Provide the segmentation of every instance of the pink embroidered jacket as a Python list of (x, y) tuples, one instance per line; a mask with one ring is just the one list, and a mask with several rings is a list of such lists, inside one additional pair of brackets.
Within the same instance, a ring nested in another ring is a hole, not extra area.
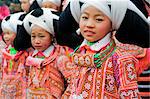
[(0, 97), (3, 99), (7, 99), (11, 98), (16, 99), (25, 99), (26, 95), (26, 91), (25, 93), (26, 87), (26, 83), (27, 79), (26, 75), (25, 60), (28, 55), (29, 54), (25, 51), (22, 51), (18, 52), (14, 55), (12, 55), (9, 53), (9, 49), (3, 49), (2, 52), (2, 80), (0, 92)]
[(89, 49), (85, 47), (80, 48), (73, 54), (71, 58), (63, 55), (58, 59), (58, 65), (61, 66), (60, 68), (63, 74), (68, 80), (68, 86), (63, 95), (62, 94), (62, 99), (134, 99), (132, 98), (137, 99), (139, 96), (138, 88), (137, 83), (137, 78), (136, 74), (135, 67), (138, 62), (134, 57), (124, 51), (124, 52), (117, 49), (115, 44), (113, 40), (106, 46), (104, 47), (99, 51), (97, 52), (92, 51)]
[(43, 56), (45, 57), (44, 59), (40, 58), (35, 58), (39, 56), (37, 55), (33, 55), (33, 53), (28, 57), (26, 61), (26, 65), (28, 65), (30, 67), (28, 80), (28, 84), (27, 99), (60, 99), (63, 93), (65, 88), (64, 87), (64, 78), (58, 68), (60, 67), (60, 66), (56, 64), (57, 60), (57, 58), (61, 55), (68, 55), (69, 52), (70, 54), (71, 49), (67, 48), (69, 47), (64, 47), (57, 45), (58, 46), (54, 46), (54, 50), (51, 53), (50, 52), (48, 58), (47, 56)]

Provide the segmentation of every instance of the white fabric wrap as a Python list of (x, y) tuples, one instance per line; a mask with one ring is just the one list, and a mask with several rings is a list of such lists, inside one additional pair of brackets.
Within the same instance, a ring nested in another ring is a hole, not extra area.
[[(142, 19), (150, 25), (150, 22), (149, 24), (148, 20), (138, 8), (129, 0), (87, 0), (85, 4), (83, 4), (83, 6), (81, 8), (81, 12), (82, 14), (83, 10), (89, 6), (91, 6), (91, 5), (95, 7), (101, 11), (111, 19), (112, 23), (112, 25), (113, 29), (117, 30), (120, 26), (125, 16), (127, 9), (129, 9), (133, 11), (139, 15)], [(109, 5), (111, 5), (111, 11), (110, 8), (108, 6)]]
[[(42, 8), (44, 12), (42, 13), (44, 14), (39, 17), (36, 17), (30, 14), (34, 11), (31, 12), (27, 15), (26, 16), (23, 21), (25, 23), (23, 23), (25, 28), (27, 32), (31, 35), (31, 30), (34, 25), (36, 25), (44, 29), (50, 33), (54, 36), (54, 32), (53, 19), (54, 19), (58, 20), (59, 18), (57, 15), (53, 14), (52, 13), (50, 9), (46, 8)], [(31, 21), (32, 25), (30, 26), (29, 24)]]
[(80, 2), (83, 2), (84, 4), (85, 0), (70, 0), (70, 9), (72, 16), (73, 16), (77, 23), (79, 23), (81, 12)]
[(20, 18), (19, 17), (23, 14), (25, 13), (23, 12), (17, 12), (19, 13), (15, 13), (10, 15), (10, 19), (7, 20), (7, 22), (4, 18), (2, 21), (1, 26), (3, 32), (5, 29), (7, 29), (15, 33), (17, 33), (17, 25), (22, 25), (22, 21), (18, 19)]
[(43, 0), (43, 4), (45, 2), (51, 2), (58, 6), (62, 5), (61, 4), (61, 0)]

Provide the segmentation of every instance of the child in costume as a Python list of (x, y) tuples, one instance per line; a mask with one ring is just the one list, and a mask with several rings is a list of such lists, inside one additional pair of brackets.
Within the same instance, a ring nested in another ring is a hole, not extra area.
[(66, 47), (62, 47), (56, 44), (55, 38), (56, 24), (57, 26), (56, 22), (57, 22), (59, 17), (57, 15), (53, 14), (49, 8), (42, 8), (40, 9), (36, 9), (27, 15), (24, 20), (24, 26), (27, 31), (31, 36), (31, 41), (32, 45), (34, 48), (35, 49), (26, 60), (26, 65), (31, 67), (30, 68), (28, 80), (28, 86), (27, 99), (42, 99), (40, 98), (49, 99), (56, 99), (54, 98), (60, 99), (62, 94), (64, 90), (64, 79), (58, 68), (61, 67), (55, 62), (57, 62), (57, 58), (62, 54), (68, 55), (66, 54), (70, 52), (70, 49)]
[(42, 3), (42, 7), (46, 8), (50, 8), (55, 10), (57, 12), (61, 12), (61, 5), (62, 1), (60, 0), (43, 0)]
[(28, 55), (28, 54), (25, 50), (21, 51), (17, 51), (13, 46), (14, 40), (16, 37), (17, 29), (18, 25), (21, 25), (22, 23), (23, 22), (19, 20), (20, 15), (21, 16), (25, 14), (23, 12), (19, 12), (19, 13), (12, 14), (12, 15), (7, 17), (2, 21), (1, 25), (3, 33), (3, 35), (2, 33), (3, 39), (6, 44), (7, 45), (5, 49), (2, 50), (2, 71), (3, 69), (2, 76), (2, 80), (0, 92), (1, 98), (6, 99), (12, 98), (13, 99), (25, 99), (26, 95), (26, 81), (27, 81), (25, 65), (25, 60)]
[[(138, 64), (138, 60), (136, 58), (125, 51), (117, 48), (113, 38), (112, 37), (112, 31), (117, 30), (121, 25), (129, 5), (134, 5), (131, 1), (125, 0), (121, 0), (108, 2), (104, 0), (89, 0), (81, 6), (81, 12), (80, 20), (79, 24), (81, 33), (84, 38), (84, 40), (80, 46), (75, 49), (74, 53), (72, 53), (71, 62), (69, 58), (65, 56), (61, 56), (58, 63), (66, 73), (64, 74), (68, 74), (69, 80), (69, 84), (62, 97), (64, 99), (105, 99), (110, 98), (117, 99), (121, 98), (122, 99), (128, 98), (130, 99), (135, 98), (139, 98), (139, 95), (137, 81), (137, 77), (135, 68)], [(140, 12), (142, 19), (147, 22), (147, 20), (141, 12)], [(139, 11), (135, 6), (132, 7), (134, 12)], [(66, 70), (69, 70), (72, 69), (72, 74)], [(127, 6), (122, 6), (125, 4)]]

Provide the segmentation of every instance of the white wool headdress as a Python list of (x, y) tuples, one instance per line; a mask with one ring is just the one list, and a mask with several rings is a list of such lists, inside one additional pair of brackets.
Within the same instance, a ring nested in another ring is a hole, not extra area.
[(61, 0), (43, 0), (43, 3), (48, 1), (51, 2), (60, 7), (61, 5)]
[[(85, 4), (84, 3), (81, 9), (81, 12), (82, 14), (83, 10), (89, 6), (91, 6), (91, 5), (95, 7), (101, 11), (111, 19), (112, 23), (113, 30), (114, 29), (116, 29), (117, 30), (120, 26), (125, 16), (127, 9), (129, 9), (133, 11), (139, 15), (143, 20), (149, 24), (150, 24), (148, 21), (148, 20), (140, 10), (129, 0), (87, 0)], [(112, 6), (111, 7), (111, 11), (110, 9), (108, 5)]]
[(6, 29), (11, 31), (15, 33), (17, 33), (17, 25), (22, 25), (22, 21), (18, 19), (20, 18), (19, 17), (23, 14), (25, 13), (23, 12), (19, 12), (17, 13), (11, 14), (9, 19), (8, 20), (4, 19), (2, 20), (1, 27), (3, 32), (5, 29)]
[[(50, 33), (54, 36), (54, 30), (53, 19), (54, 19), (58, 20), (59, 18), (60, 17), (52, 13), (50, 9), (48, 8), (41, 8), (43, 11), (43, 15), (42, 15), (38, 17), (31, 15), (31, 13), (35, 10), (32, 11), (28, 14), (26, 16), (23, 21), (23, 24), (26, 30), (29, 34), (31, 34), (31, 30), (33, 25), (36, 25), (44, 29)], [(32, 25), (30, 25), (31, 22)]]
[(76, 21), (78, 23), (79, 23), (81, 12), (80, 2), (84, 2), (83, 3), (87, 0), (72, 0), (68, 1), (70, 2), (70, 10), (72, 15)]

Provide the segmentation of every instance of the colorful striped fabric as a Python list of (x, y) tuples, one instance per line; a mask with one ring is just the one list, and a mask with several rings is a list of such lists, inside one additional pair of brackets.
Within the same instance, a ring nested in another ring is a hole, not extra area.
[(150, 66), (148, 69), (142, 72), (138, 78), (138, 86), (140, 93), (140, 97), (141, 95), (142, 99), (150, 99)]

